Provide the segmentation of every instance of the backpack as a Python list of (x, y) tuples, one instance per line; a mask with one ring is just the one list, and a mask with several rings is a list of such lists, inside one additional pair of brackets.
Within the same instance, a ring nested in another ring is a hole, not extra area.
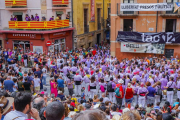
[(108, 82), (107, 87), (107, 92), (112, 92), (112, 83), (110, 82)]
[(160, 87), (158, 87), (156, 94), (158, 95), (162, 95), (162, 91)]
[(120, 85), (119, 87), (116, 87), (115, 91), (115, 95), (119, 97), (120, 97), (120, 91), (119, 93), (120, 89)]
[(101, 92), (105, 92), (104, 86), (102, 84), (100, 87)]

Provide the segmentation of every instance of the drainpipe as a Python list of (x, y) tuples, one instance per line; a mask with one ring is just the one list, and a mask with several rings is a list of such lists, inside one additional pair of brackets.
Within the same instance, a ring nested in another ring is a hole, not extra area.
[(103, 1), (103, 44), (104, 42), (104, 22), (105, 24), (104, 20), (105, 22), (104, 17), (104, 9), (105, 11), (104, 6), (104, 0)]
[[(72, 17), (71, 15), (72, 19), (72, 28), (73, 26), (73, 0), (71, 0), (71, 13)], [(73, 45), (72, 43), (73, 47), (73, 51), (75, 49), (74, 46), (74, 29), (72, 32), (72, 41)]]
[[(156, 34), (157, 32), (158, 20), (158, 12), (157, 10), (156, 17)], [(157, 3), (159, 3), (159, 0), (157, 0)]]

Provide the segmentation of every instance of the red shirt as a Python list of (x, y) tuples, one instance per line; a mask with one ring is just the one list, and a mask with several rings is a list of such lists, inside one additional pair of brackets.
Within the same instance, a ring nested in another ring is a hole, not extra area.
[(127, 88), (126, 91), (125, 99), (131, 99), (133, 97), (133, 93), (132, 88)]
[(124, 93), (122, 85), (118, 84), (116, 84), (115, 88), (119, 87), (119, 92), (122, 92), (122, 96), (119, 96), (121, 97), (114, 95), (118, 98), (123, 98), (124, 97)]
[(96, 53), (96, 50), (94, 50), (92, 51), (93, 57)]

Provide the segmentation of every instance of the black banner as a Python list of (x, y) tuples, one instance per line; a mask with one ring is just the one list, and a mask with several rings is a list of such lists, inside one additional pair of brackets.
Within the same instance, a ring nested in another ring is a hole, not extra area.
[(135, 32), (131, 32), (119, 31), (118, 34), (116, 41), (123, 42), (135, 42), (150, 43), (165, 43), (163, 44), (168, 43), (180, 43), (180, 33), (167, 32), (155, 33), (145, 33)]

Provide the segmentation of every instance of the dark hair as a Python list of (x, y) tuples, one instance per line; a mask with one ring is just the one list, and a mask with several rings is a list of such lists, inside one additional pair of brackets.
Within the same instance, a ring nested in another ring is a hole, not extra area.
[(17, 93), (16, 94), (16, 95), (14, 99), (14, 106), (17, 111), (22, 111), (20, 112), (24, 111), (24, 110), (26, 106), (26, 105), (30, 104), (29, 105), (31, 104), (32, 97), (31, 99), (31, 94), (27, 92), (19, 92)]
[(69, 108), (70, 111), (74, 111), (74, 107), (70, 105)]
[(41, 109), (42, 107), (43, 109), (44, 102), (46, 101), (42, 100), (38, 102), (36, 104), (34, 99), (33, 101), (33, 108), (36, 108), (39, 112)]
[(111, 107), (112, 111), (116, 111), (118, 107), (116, 104), (113, 104)]
[(87, 120), (108, 120), (106, 117), (105, 113), (103, 111), (97, 110), (87, 110), (83, 112), (79, 112), (81, 113), (75, 115), (72, 119), (73, 120), (84, 120), (82, 119)]
[(37, 76), (39, 75), (35, 74), (35, 78), (39, 77)]
[(65, 109), (62, 103), (60, 102), (55, 101), (49, 104), (48, 105), (46, 109), (46, 119), (49, 120), (61, 120), (63, 117), (65, 113)]
[(46, 107), (42, 107), (44, 108), (40, 109), (39, 114), (41, 120), (46, 120), (46, 118), (44, 116), (44, 112), (46, 109)]
[(103, 102), (103, 98), (100, 98), (100, 102)]

